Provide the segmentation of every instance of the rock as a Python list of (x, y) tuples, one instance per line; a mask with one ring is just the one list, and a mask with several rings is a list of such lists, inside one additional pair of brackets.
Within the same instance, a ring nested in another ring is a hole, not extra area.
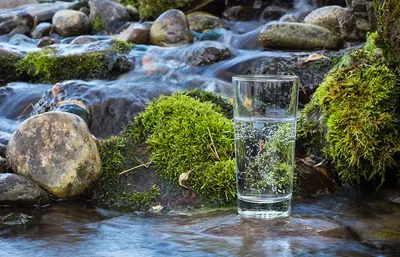
[(229, 25), (227, 23), (216, 16), (203, 12), (195, 12), (187, 15), (187, 19), (191, 30), (201, 33), (210, 30), (217, 28), (220, 28), (229, 29)]
[(102, 25), (107, 32), (113, 33), (126, 22), (132, 20), (131, 16), (129, 12), (126, 7), (118, 3), (112, 1), (106, 0), (90, 0), (89, 4), (90, 6), (90, 19), (94, 25), (99, 22), (98, 26)]
[(338, 22), (338, 18), (342, 16), (345, 13), (346, 9), (342, 7), (338, 6), (326, 6), (328, 7), (323, 7), (315, 10), (306, 16), (304, 20), (304, 23), (311, 24), (323, 27), (328, 29), (332, 31), (333, 33), (340, 34), (340, 28)]
[(185, 13), (202, 12), (206, 12), (218, 16), (216, 17), (221, 17), (223, 11), (226, 7), (226, 1), (224, 0), (203, 0), (199, 1), (193, 1), (188, 10), (185, 10)]
[(283, 16), (289, 13), (291, 11), (288, 9), (280, 6), (272, 5), (271, 6), (267, 6), (263, 11), (260, 16), (260, 21), (264, 21), (263, 22), (267, 21), (278, 20)]
[(36, 41), (27, 36), (23, 34), (17, 34), (13, 36), (12, 36), (8, 42), (9, 42), (9, 44), (15, 45), (26, 44), (30, 44), (34, 45)]
[(152, 26), (150, 30), (150, 41), (152, 44), (164, 47), (173, 46), (178, 46), (187, 44), (193, 42), (193, 37), (191, 33), (189, 28), (189, 24), (184, 13), (178, 10), (169, 10), (159, 16)]
[(0, 1), (0, 9), (8, 9), (17, 7), (21, 5), (34, 4), (38, 3), (37, 2), (37, 0), (11, 0), (13, 1), (8, 0), (2, 1)]
[(279, 49), (304, 50), (325, 49), (336, 50), (341, 48), (344, 43), (342, 39), (327, 29), (316, 25), (308, 24), (285, 22), (268, 23), (261, 31), (259, 37), (259, 41), (264, 48)]
[(127, 5), (126, 8), (130, 15), (132, 20), (135, 21), (139, 21), (140, 19), (140, 14), (139, 10), (131, 5)]
[(19, 13), (8, 12), (4, 13), (0, 13), (0, 35), (8, 34), (9, 33), (16, 28), (20, 26), (26, 26), (32, 28), (34, 19), (33, 18), (30, 14), (23, 12)]
[(23, 34), (29, 37), (30, 36), (31, 36), (30, 30), (31, 32), (31, 27), (27, 26), (18, 26), (9, 33), (8, 36), (11, 37), (17, 34)]
[(82, 7), (78, 10), (81, 12), (87, 15), (88, 17), (90, 14), (90, 9), (86, 7)]
[(4, 173), (8, 172), (9, 167), (8, 166), (7, 160), (4, 157), (0, 156), (0, 173)]
[(38, 47), (41, 48), (51, 45), (59, 43), (59, 40), (46, 36), (42, 38), (41, 38), (37, 44)]
[(60, 35), (64, 37), (68, 37), (73, 36), (89, 34), (91, 30), (91, 24), (88, 17), (83, 13), (78, 11), (72, 10), (61, 10), (56, 13), (53, 17), (52, 23), (56, 32)]
[(16, 8), (12, 9), (12, 12), (17, 14), (22, 13), (27, 13), (32, 16), (30, 17), (35, 17), (35, 20), (37, 20), (37, 22), (51, 22), (52, 18), (57, 11), (72, 8), (74, 8), (80, 4), (78, 1), (70, 2), (66, 2), (58, 1), (55, 3), (49, 3), (33, 4), (21, 6)]
[(209, 30), (203, 33), (197, 33), (193, 31), (192, 32), (192, 33), (194, 37), (194, 41), (200, 41), (211, 40), (215, 41), (217, 40), (228, 32), (226, 29), (220, 28), (215, 29)]
[(224, 60), (231, 58), (233, 55), (230, 50), (227, 46), (218, 42), (206, 41), (202, 41), (194, 44), (190, 46), (190, 47), (186, 53), (183, 54), (186, 56), (186, 62), (192, 65), (197, 66), (201, 66), (210, 65), (218, 62)]
[(366, 12), (367, 10), (366, 5), (366, 1), (364, 0), (352, 0), (351, 7), (352, 5), (352, 11), (357, 12)]
[(294, 15), (290, 14), (286, 14), (282, 16), (279, 20), (279, 22), (299, 22)]
[(228, 8), (223, 12), (223, 16), (227, 19), (231, 21), (247, 21), (252, 19), (254, 14), (252, 8), (251, 8), (247, 6), (234, 6)]
[(81, 45), (90, 43), (99, 41), (96, 37), (90, 36), (84, 35), (86, 36), (80, 36), (71, 41), (70, 44)]
[(49, 36), (51, 31), (53, 27), (54, 26), (50, 23), (46, 22), (43, 22), (39, 24), (31, 31), (32, 38), (37, 39), (44, 38), (42, 37)]
[(144, 25), (137, 23), (133, 23), (135, 24), (132, 24), (126, 29), (116, 36), (116, 39), (131, 43), (138, 44), (145, 44), (145, 45), (149, 43), (150, 31), (150, 29), (145, 27)]
[(359, 39), (357, 32), (356, 21), (356, 19), (354, 15), (351, 11), (347, 10), (340, 16), (338, 16), (338, 23), (340, 30), (341, 35), (344, 40), (352, 42), (353, 41), (358, 41)]
[(25, 120), (13, 134), (7, 146), (6, 155), (10, 166), (12, 170), (19, 174), (30, 178), (49, 193), (56, 198), (66, 198), (78, 196), (88, 192), (101, 175), (101, 162), (98, 148), (84, 120), (77, 116), (69, 113), (61, 112), (51, 112), (43, 114), (37, 115)]
[(48, 203), (49, 199), (47, 195), (37, 184), (30, 180), (20, 175), (11, 173), (0, 174), (0, 206), (8, 205), (29, 206), (39, 206), (44, 205)]

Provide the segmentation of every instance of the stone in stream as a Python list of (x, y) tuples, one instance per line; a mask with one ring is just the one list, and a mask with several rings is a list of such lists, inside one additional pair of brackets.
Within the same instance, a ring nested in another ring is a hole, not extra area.
[(34, 18), (29, 14), (25, 12), (16, 13), (12, 12), (8, 12), (4, 13), (0, 13), (0, 35), (8, 34), (9, 33), (16, 28), (20, 26), (26, 26), (30, 28), (34, 27), (33, 26)]
[(272, 6), (267, 6), (262, 12), (260, 16), (260, 20), (264, 22), (267, 21), (278, 20), (283, 16), (290, 13), (290, 9), (275, 5), (270, 5)]
[(32, 38), (36, 39), (40, 39), (46, 36), (49, 36), (51, 31), (53, 27), (54, 26), (50, 23), (46, 22), (43, 22), (39, 24), (31, 31), (31, 34)]
[(4, 157), (0, 156), (0, 173), (5, 173), (9, 170), (8, 163), (6, 159)]
[(63, 199), (82, 195), (88, 192), (101, 176), (101, 162), (98, 148), (84, 120), (77, 116), (69, 113), (61, 112), (51, 112), (34, 116), (24, 121), (12, 135), (7, 146), (6, 155), (8, 161), (11, 169), (15, 172), (31, 179), (55, 198)]
[(229, 29), (230, 28), (228, 24), (224, 21), (216, 16), (213, 15), (205, 12), (195, 12), (187, 15), (187, 19), (189, 23), (190, 29), (196, 32), (202, 33), (206, 31), (214, 29), (219, 28)]
[(133, 23), (135, 24), (131, 24), (128, 28), (124, 30), (115, 37), (116, 39), (131, 43), (138, 44), (147, 44), (149, 43), (150, 29), (146, 27), (146, 26), (139, 23)]
[(46, 37), (41, 38), (37, 44), (37, 47), (41, 48), (51, 45), (58, 43), (59, 43), (59, 40), (52, 38), (48, 36), (44, 36)]
[(99, 41), (96, 37), (85, 35), (81, 36), (80, 36), (71, 41), (71, 43), (69, 44), (81, 45)]
[(192, 65), (197, 66), (202, 66), (209, 65), (228, 59), (230, 59), (233, 55), (228, 46), (218, 42), (208, 41), (201, 41), (192, 45), (188, 48), (187, 52), (183, 54), (186, 58), (186, 62)]
[(175, 46), (179, 46), (194, 42), (193, 41), (193, 36), (190, 31), (189, 24), (185, 15), (182, 11), (176, 10), (169, 10), (160, 15), (157, 19), (152, 26), (150, 30), (150, 42), (155, 45), (164, 47)]
[(76, 36), (81, 35), (89, 34), (92, 28), (91, 22), (90, 22), (88, 17), (83, 13), (78, 11), (72, 10), (61, 10), (56, 13), (53, 17), (52, 23), (56, 32), (60, 35), (64, 37)]
[(90, 9), (86, 7), (82, 7), (78, 10), (81, 12), (87, 15), (88, 17), (90, 14)]
[(275, 49), (300, 50), (310, 50), (323, 49), (336, 50), (341, 48), (344, 43), (341, 37), (336, 35), (326, 28), (310, 24), (287, 22), (274, 22), (266, 25), (260, 33), (259, 38), (260, 43), (264, 48)]
[(13, 45), (18, 45), (31, 44), (33, 47), (35, 44), (35, 40), (23, 34), (17, 34), (13, 36), (12, 36), (8, 42)]
[(133, 20), (129, 12), (126, 7), (116, 2), (111, 1), (107, 0), (90, 0), (89, 4), (90, 6), (90, 19), (94, 25), (95, 32), (101, 32), (97, 30), (105, 29), (109, 33), (115, 33), (125, 22)]
[(42, 190), (37, 184), (30, 180), (20, 175), (12, 173), (4, 173), (0, 175), (0, 206), (16, 205), (17, 206), (41, 206), (46, 204), (50, 201), (45, 191)]
[(338, 18), (343, 16), (346, 11), (346, 9), (340, 6), (326, 6), (328, 7), (323, 7), (315, 10), (306, 16), (304, 20), (304, 23), (311, 24), (323, 27), (328, 29), (334, 33), (339, 34), (341, 34), (339, 25), (338, 20)]

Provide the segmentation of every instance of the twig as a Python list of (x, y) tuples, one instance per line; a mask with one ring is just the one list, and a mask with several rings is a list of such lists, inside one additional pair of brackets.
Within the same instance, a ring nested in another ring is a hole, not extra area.
[(212, 150), (211, 148), (212, 151), (216, 156), (219, 161), (221, 161), (215, 146), (213, 140), (209, 127), (208, 129), (207, 127), (211, 141), (213, 148)]
[(123, 171), (118, 174), (121, 175), (133, 170), (134, 170), (141, 167), (145, 167), (147, 168), (150, 163), (151, 165), (151, 162), (148, 163), (139, 165), (129, 169)]
[(20, 117), (19, 115), (17, 120), (19, 120), (25, 113), (29, 107), (32, 107), (33, 111), (35, 109), (34, 105), (31, 103), (28, 104), (28, 105), (23, 111), (20, 115)]
[(143, 162), (138, 158), (134, 155), (133, 156), (140, 164), (144, 165), (144, 167), (148, 168), (148, 165), (147, 164), (143, 164), (145, 163)]

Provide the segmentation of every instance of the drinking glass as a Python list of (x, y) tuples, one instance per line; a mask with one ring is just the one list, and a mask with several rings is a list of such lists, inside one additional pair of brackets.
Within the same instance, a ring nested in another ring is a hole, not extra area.
[(298, 101), (298, 80), (297, 76), (263, 75), (242, 75), (233, 77), (234, 99), (235, 147), (235, 153), (237, 169), (238, 211), (242, 217), (269, 219), (289, 216), (291, 211), (291, 202), (293, 186), (293, 174), (295, 159), (296, 122)]

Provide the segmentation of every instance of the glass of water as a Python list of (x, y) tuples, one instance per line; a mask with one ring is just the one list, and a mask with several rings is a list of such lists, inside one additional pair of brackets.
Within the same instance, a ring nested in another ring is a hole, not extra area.
[(293, 175), (295, 156), (296, 121), (298, 101), (298, 78), (294, 76), (266, 75), (244, 75), (233, 77), (234, 99), (235, 143), (235, 152), (237, 168), (238, 211), (242, 217), (269, 219), (290, 216), (293, 184)]

